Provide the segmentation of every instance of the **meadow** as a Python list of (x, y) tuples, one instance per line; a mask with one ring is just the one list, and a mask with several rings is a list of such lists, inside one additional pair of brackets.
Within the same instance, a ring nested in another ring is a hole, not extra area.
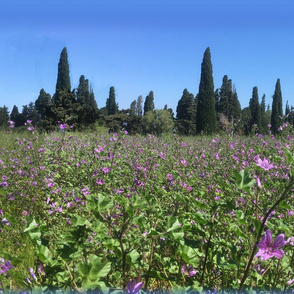
[(71, 132), (62, 125), (60, 131), (47, 135), (38, 135), (31, 127), (24, 133), (11, 132), (1, 134), (0, 171), (0, 292), (45, 293), (55, 292), (102, 293), (135, 293), (154, 292), (193, 293), (242, 292), (259, 293), (271, 291), (292, 292), (294, 279), (294, 208), (293, 204), (294, 190), (294, 132), (291, 126), (284, 124), (279, 135), (271, 136), (254, 135), (245, 137), (230, 134), (213, 136), (179, 137), (175, 135), (158, 137), (152, 136), (131, 136), (124, 132), (116, 134), (79, 133)]

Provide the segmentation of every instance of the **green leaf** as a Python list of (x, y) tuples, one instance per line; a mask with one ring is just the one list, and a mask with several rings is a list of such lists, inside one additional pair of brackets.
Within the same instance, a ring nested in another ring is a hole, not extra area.
[(92, 266), (93, 265), (89, 264), (86, 263), (81, 262), (76, 265), (78, 270), (80, 274), (84, 276), (88, 276)]
[(254, 185), (256, 182), (256, 180), (252, 177), (250, 175), (246, 170), (242, 170), (239, 172), (236, 170), (234, 170), (234, 174), (238, 188), (241, 189), (242, 189), (254, 186)]
[(111, 200), (109, 195), (105, 196), (104, 195), (99, 193), (99, 194), (95, 196), (91, 195), (87, 195), (87, 199), (88, 199), (86, 206), (88, 206), (86, 207), (97, 212), (103, 212), (113, 206), (113, 201)]
[(50, 253), (49, 249), (45, 246), (41, 245), (37, 245), (39, 246), (36, 246), (36, 254), (42, 262), (45, 262), (49, 257)]
[(126, 259), (127, 263), (131, 265), (135, 264), (135, 263), (140, 256), (140, 255), (136, 250), (132, 250), (131, 252), (127, 254)]
[[(29, 225), (24, 231), (24, 232), (28, 232), (29, 235), (32, 240), (40, 240), (41, 234), (39, 226), (36, 222), (34, 218), (33, 220)], [(39, 243), (38, 241), (37, 243)]]
[(259, 232), (261, 225), (261, 221), (258, 219), (254, 219), (254, 227), (257, 233), (258, 232)]
[(73, 226), (81, 226), (89, 224), (89, 221), (86, 219), (78, 215), (75, 214), (71, 216), (71, 222)]
[(97, 279), (103, 277), (105, 277), (109, 272), (111, 268), (111, 262), (102, 262), (101, 264), (101, 261), (97, 259), (94, 264), (92, 262), (92, 267), (90, 271), (90, 276), (89, 274), (90, 279)]
[(200, 262), (200, 260), (197, 255), (197, 254), (194, 249), (188, 246), (184, 245), (182, 245), (179, 249), (179, 254), (182, 258), (185, 263), (195, 266), (198, 266)]
[(175, 240), (176, 239), (180, 239), (184, 237), (184, 233), (180, 224), (178, 220), (176, 220), (173, 224), (167, 231), (167, 232), (171, 232)]

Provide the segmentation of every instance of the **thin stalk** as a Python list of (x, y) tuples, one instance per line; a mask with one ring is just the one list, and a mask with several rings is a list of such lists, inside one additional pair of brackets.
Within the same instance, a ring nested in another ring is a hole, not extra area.
[(200, 280), (200, 285), (204, 284), (203, 283), (203, 282), (206, 266), (207, 261), (208, 257), (208, 253), (211, 241), (211, 240), (213, 233), (213, 225), (212, 225), (210, 234), (207, 244), (205, 252), (205, 257), (203, 266), (202, 273)]
[(242, 293), (244, 286), (244, 284), (249, 274), (249, 273), (253, 259), (254, 258), (257, 245), (258, 244), (265, 225), (266, 221), (270, 215), (275, 209), (286, 197), (293, 187), (294, 182), (294, 178), (293, 177), (281, 196), (275, 203), (267, 212), (264, 217), (257, 235), (256, 240), (256, 241), (253, 248), (252, 249), (249, 259), (246, 265), (245, 271), (239, 287), (238, 294)]

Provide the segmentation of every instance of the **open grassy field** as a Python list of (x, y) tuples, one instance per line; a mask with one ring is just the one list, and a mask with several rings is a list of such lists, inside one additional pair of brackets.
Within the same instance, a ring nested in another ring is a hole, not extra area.
[(2, 291), (36, 292), (71, 291), (80, 292), (99, 291), (117, 293), (136, 293), (147, 291), (173, 292), (264, 291), (292, 291), (294, 259), (294, 207), (293, 203), (294, 189), (293, 163), (294, 159), (293, 128), (286, 127), (278, 137), (262, 136), (242, 137), (225, 135), (212, 137), (204, 136), (182, 138), (175, 135), (169, 137), (133, 136), (124, 133), (116, 134), (89, 134), (62, 132), (39, 136), (30, 132), (19, 134), (1, 134), (0, 179), (0, 278)]

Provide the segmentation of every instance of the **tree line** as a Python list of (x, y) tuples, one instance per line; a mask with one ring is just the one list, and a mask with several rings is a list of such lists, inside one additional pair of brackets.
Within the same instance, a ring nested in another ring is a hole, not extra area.
[(175, 115), (172, 109), (165, 105), (163, 109), (155, 109), (154, 94), (151, 90), (144, 100), (142, 95), (132, 101), (129, 108), (120, 110), (115, 95), (115, 89), (112, 85), (109, 90), (109, 95), (104, 106), (99, 109), (91, 85), (84, 75), (80, 76), (78, 87), (72, 90), (71, 85), (67, 49), (66, 47), (61, 51), (58, 67), (58, 72), (55, 92), (52, 97), (42, 88), (36, 101), (23, 106), (22, 112), (15, 104), (10, 114), (6, 106), (0, 107), (0, 126), (3, 130), (9, 126), (8, 122), (13, 121), (15, 127), (21, 129), (28, 120), (32, 121), (33, 126), (38, 130), (48, 132), (56, 130), (60, 124), (66, 124), (76, 130), (95, 129), (99, 127), (106, 127), (110, 131), (116, 132), (120, 130), (124, 130), (131, 134), (141, 133), (159, 135), (165, 133), (173, 132), (183, 135), (212, 134), (218, 132), (233, 132), (248, 135), (254, 131), (265, 135), (270, 131), (275, 134), (279, 131), (280, 126), (286, 121), (293, 125), (294, 121), (294, 107), (286, 104), (285, 114), (283, 110), (282, 97), (280, 79), (276, 82), (274, 94), (272, 98), (272, 107), (266, 104), (265, 95), (262, 96), (261, 102), (259, 102), (258, 88), (254, 86), (248, 107), (242, 109), (234, 86), (231, 79), (224, 75), (221, 87), (215, 90), (214, 86), (210, 47), (205, 50), (201, 67), (201, 75), (198, 92), (195, 96), (185, 88), (181, 97), (178, 102)]

